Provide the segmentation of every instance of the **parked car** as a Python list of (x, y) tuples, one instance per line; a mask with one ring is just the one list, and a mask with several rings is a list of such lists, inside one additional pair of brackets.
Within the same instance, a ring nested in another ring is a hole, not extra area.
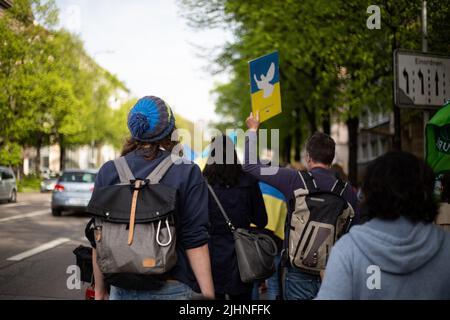
[(48, 178), (41, 181), (40, 188), (41, 192), (49, 192), (53, 191), (58, 181), (58, 178)]
[(85, 211), (92, 195), (95, 180), (98, 170), (89, 169), (87, 170), (65, 170), (62, 174), (54, 188), (52, 195), (52, 200), (51, 205), (53, 216), (60, 216), (63, 211)]
[(17, 185), (15, 176), (13, 171), (10, 169), (6, 167), (0, 167), (0, 200), (4, 201), (5, 200), (12, 203), (17, 201)]

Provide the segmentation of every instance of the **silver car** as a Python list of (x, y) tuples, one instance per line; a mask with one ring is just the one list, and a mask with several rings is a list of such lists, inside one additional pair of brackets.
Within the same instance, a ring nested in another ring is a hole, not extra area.
[(65, 170), (62, 174), (53, 190), (51, 207), (53, 216), (60, 216), (63, 211), (69, 210), (74, 211), (85, 211), (92, 195), (95, 179), (97, 174), (97, 170), (90, 169), (88, 170)]
[(2, 201), (7, 200), (7, 201), (12, 203), (17, 201), (17, 185), (15, 176), (13, 171), (10, 169), (6, 167), (0, 167), (0, 200)]
[(58, 178), (48, 178), (41, 181), (40, 188), (40, 189), (42, 193), (46, 192), (50, 192), (54, 190), (55, 187), (58, 182)]

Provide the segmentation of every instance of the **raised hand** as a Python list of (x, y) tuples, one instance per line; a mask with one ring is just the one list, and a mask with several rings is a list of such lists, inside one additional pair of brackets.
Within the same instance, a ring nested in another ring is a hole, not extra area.
[(257, 131), (260, 125), (260, 122), (259, 111), (256, 112), (256, 117), (252, 114), (254, 113), (250, 113), (249, 117), (246, 120), (246, 124), (249, 130), (253, 131)]

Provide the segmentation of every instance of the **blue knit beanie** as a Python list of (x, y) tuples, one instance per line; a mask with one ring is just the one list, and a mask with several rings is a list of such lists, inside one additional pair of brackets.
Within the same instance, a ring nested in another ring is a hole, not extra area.
[(128, 114), (128, 127), (131, 134), (132, 138), (138, 141), (152, 143), (163, 139), (173, 132), (175, 125), (175, 119), (171, 109), (166, 102), (159, 98), (154, 96), (146, 96), (138, 101)]

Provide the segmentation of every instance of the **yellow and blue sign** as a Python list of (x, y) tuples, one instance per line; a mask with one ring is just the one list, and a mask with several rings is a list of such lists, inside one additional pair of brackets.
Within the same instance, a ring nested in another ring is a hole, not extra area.
[(282, 112), (281, 103), (280, 83), (279, 66), (279, 56), (277, 51), (249, 62), (250, 76), (252, 109), (253, 113), (260, 112), (260, 122), (263, 122), (281, 113)]

